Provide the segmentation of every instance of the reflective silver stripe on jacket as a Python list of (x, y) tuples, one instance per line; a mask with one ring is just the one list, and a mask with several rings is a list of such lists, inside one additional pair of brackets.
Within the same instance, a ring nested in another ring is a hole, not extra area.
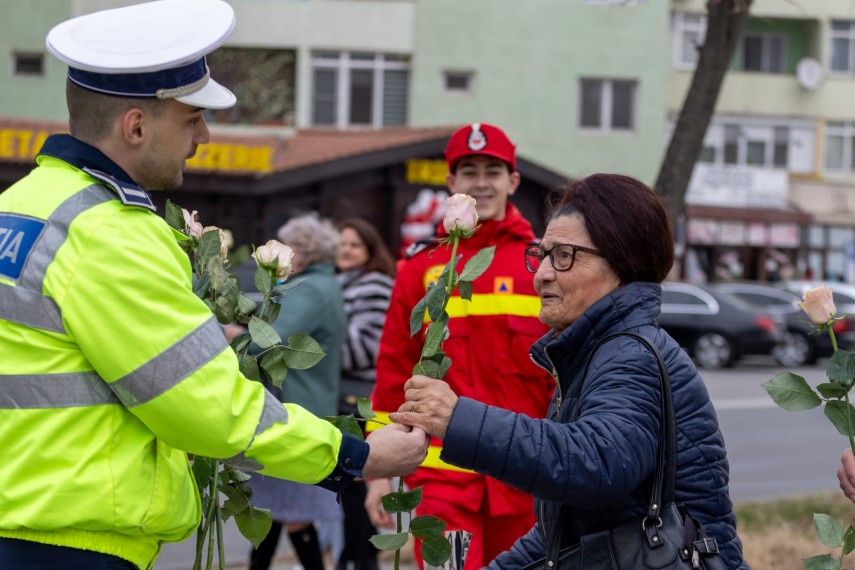
[(42, 294), (43, 284), (48, 266), (53, 261), (58, 250), (67, 238), (70, 224), (78, 215), (92, 207), (117, 198), (108, 189), (96, 184), (83, 189), (67, 199), (47, 218), (45, 228), (35, 243), (22, 271), (19, 283), (15, 286), (0, 283), (0, 318), (16, 323), (57, 333), (66, 334), (62, 321), (60, 309), (53, 299)]
[[(255, 432), (247, 447), (248, 450), (252, 445), (256, 437), (277, 423), (288, 424), (288, 414), (282, 403), (269, 391), (265, 389), (265, 400), (261, 415)], [(246, 457), (245, 451), (225, 461), (241, 470), (252, 471), (260, 471), (264, 466), (256, 460)]]
[(167, 349), (132, 372), (109, 385), (125, 406), (132, 407), (143, 404), (164, 393), (229, 347), (221, 328), (214, 316)]
[(83, 407), (107, 404), (120, 404), (119, 400), (96, 372), (80, 372), (76, 373), (15, 375), (0, 375), (0, 409), (13, 409), (26, 408), (30, 409)]

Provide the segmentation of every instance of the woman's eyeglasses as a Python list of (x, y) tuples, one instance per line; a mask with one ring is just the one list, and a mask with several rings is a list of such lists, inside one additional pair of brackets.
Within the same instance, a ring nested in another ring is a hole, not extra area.
[(525, 249), (525, 261), (528, 271), (535, 273), (541, 265), (544, 259), (549, 256), (553, 269), (560, 272), (568, 271), (573, 267), (576, 255), (579, 251), (593, 255), (602, 256), (599, 250), (574, 244), (556, 244), (550, 249), (545, 249), (540, 246), (532, 246)]

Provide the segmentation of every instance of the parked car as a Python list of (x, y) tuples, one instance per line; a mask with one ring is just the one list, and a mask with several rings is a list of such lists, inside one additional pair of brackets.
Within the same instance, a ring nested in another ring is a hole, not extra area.
[(855, 285), (847, 283), (827, 281), (783, 281), (775, 284), (775, 285), (796, 295), (801, 299), (804, 294), (808, 289), (821, 285), (829, 286), (832, 290), (832, 295), (837, 311), (837, 315), (844, 318), (835, 322), (833, 327), (839, 348), (851, 351), (855, 350)]
[(699, 366), (710, 369), (717, 369), (731, 364), (746, 354), (770, 354), (781, 339), (782, 329), (769, 312), (762, 311), (732, 296), (709, 287), (677, 282), (667, 282), (662, 285), (662, 309), (660, 324), (694, 359)]
[(806, 317), (797, 304), (802, 298), (788, 290), (765, 283), (751, 282), (721, 282), (711, 286), (717, 290), (730, 294), (755, 307), (768, 311), (775, 317), (781, 320), (785, 329), (782, 334), (781, 340), (772, 352), (778, 362), (788, 368), (816, 362), (817, 358), (830, 356), (834, 349), (828, 334), (817, 334), (815, 328), (808, 322)]

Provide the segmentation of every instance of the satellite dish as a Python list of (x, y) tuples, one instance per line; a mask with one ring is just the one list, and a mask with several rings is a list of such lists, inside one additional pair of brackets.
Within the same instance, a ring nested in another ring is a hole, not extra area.
[(799, 84), (805, 89), (812, 91), (816, 90), (822, 83), (824, 79), (824, 71), (820, 62), (815, 59), (806, 57), (800, 60), (796, 68), (796, 74)]

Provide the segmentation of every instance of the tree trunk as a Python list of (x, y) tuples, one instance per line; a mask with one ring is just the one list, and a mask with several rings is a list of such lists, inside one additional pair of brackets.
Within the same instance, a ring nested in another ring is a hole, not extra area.
[(707, 5), (707, 26), (706, 37), (700, 49), (698, 64), (675, 126), (654, 187), (665, 203), (669, 216), (674, 227), (684, 210), (685, 196), (694, 166), (700, 155), (705, 134), (713, 114), (719, 91), (741, 33), (744, 22), (747, 18), (752, 0), (708, 0)]

